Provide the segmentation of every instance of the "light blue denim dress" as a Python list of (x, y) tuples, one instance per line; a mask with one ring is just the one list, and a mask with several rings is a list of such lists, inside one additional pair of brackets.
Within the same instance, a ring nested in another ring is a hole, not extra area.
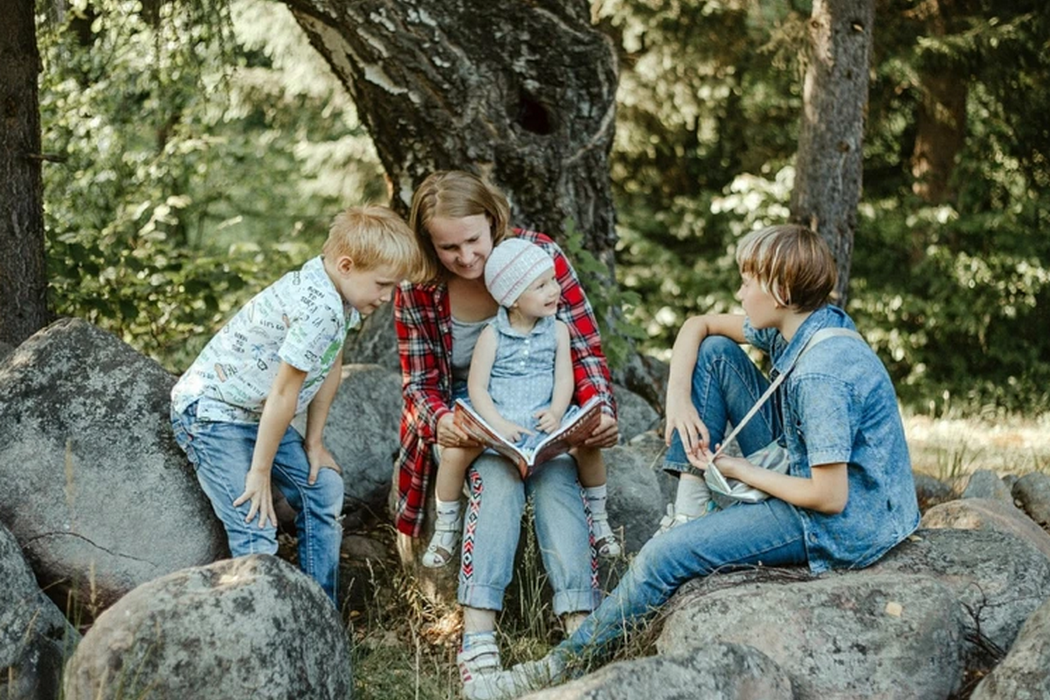
[[(555, 318), (549, 317), (539, 319), (531, 331), (526, 334), (514, 329), (509, 322), (506, 309), (501, 307), (491, 324), (495, 332), (497, 346), (489, 383), (489, 394), (502, 417), (529, 430), (536, 430), (536, 413), (550, 406), (554, 388), (555, 360), (557, 349)], [(537, 430), (533, 435), (527, 435), (518, 443), (519, 447), (531, 448), (548, 434)], [(562, 422), (570, 418), (579, 409), (573, 405), (566, 413)]]

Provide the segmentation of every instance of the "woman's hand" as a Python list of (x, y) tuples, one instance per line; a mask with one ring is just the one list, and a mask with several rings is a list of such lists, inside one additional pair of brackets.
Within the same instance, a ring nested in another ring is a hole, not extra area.
[[(708, 449), (710, 439), (707, 427), (702, 421), (692, 401), (687, 398), (683, 400), (673, 400), (669, 398), (667, 404), (666, 419), (665, 444), (670, 446), (675, 431), (677, 430), (683, 444), (687, 458), (694, 466), (706, 467), (707, 461), (702, 452)], [(701, 459), (701, 465), (696, 464), (693, 459)]]
[(592, 434), (581, 445), (588, 447), (608, 448), (616, 445), (619, 437), (618, 428), (618, 424), (615, 418), (607, 414), (603, 413), (598, 426)]
[(468, 447), (477, 446), (480, 444), (454, 423), (454, 414), (450, 412), (442, 416), (439, 420), (437, 426), (437, 444), (442, 447)]

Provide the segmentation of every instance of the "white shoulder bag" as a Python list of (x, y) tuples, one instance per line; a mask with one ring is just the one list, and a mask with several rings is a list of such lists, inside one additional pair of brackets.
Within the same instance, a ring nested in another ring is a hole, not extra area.
[[(706, 468), (704, 477), (712, 495), (712, 499), (720, 508), (724, 509), (739, 502), (756, 503), (768, 498), (767, 493), (735, 479), (728, 479), (719, 472), (712, 459)], [(828, 338), (839, 336), (863, 339), (857, 332), (843, 328), (824, 328), (814, 334), (789, 367), (775, 379), (746, 415), (724, 440), (714, 456), (716, 458), (723, 454), (726, 447), (755, 415), (778, 388), (803, 355), (814, 346)], [(787, 449), (775, 440), (768, 445), (745, 457), (753, 465), (779, 473), (787, 473), (790, 461)]]

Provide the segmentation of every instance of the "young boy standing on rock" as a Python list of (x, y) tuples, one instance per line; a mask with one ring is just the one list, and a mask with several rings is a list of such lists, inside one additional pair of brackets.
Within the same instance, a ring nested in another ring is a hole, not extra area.
[[(275, 485), (297, 512), (299, 566), (336, 602), (343, 491), (340, 469), (322, 442), (323, 427), (341, 380), (341, 357), (346, 331), (391, 297), (395, 285), (419, 269), (419, 252), (412, 232), (398, 215), (386, 207), (368, 206), (348, 209), (335, 217), (321, 255), (292, 271), (254, 297), (215, 335), (172, 390), (172, 424), (176, 439), (196, 469), (198, 480), (226, 530), (232, 556), (277, 552), (276, 522), (271, 489)], [(304, 410), (308, 413), (305, 438), (290, 426), (293, 418)]]

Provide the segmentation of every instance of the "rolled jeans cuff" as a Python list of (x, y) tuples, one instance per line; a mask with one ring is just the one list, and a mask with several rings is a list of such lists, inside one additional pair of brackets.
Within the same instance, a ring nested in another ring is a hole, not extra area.
[(682, 462), (671, 460), (665, 460), (663, 467), (664, 471), (674, 476), (678, 476), (683, 473), (695, 473), (694, 468), (688, 461)]
[(502, 611), (505, 588), (501, 587), (460, 583), (458, 590), (458, 602), (464, 606), (478, 609)]
[(559, 617), (565, 614), (579, 612), (591, 612), (599, 605), (602, 594), (600, 590), (590, 588), (560, 591), (555, 593), (553, 599), (553, 611)]

